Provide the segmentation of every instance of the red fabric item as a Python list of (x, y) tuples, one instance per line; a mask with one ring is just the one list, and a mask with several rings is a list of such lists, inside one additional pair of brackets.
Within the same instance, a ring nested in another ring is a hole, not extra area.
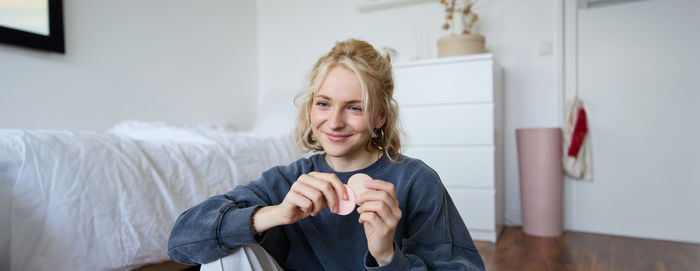
[(585, 137), (588, 131), (585, 110), (581, 107), (578, 112), (576, 123), (572, 135), (571, 143), (568, 150), (568, 155), (575, 157), (577, 156), (582, 145)]

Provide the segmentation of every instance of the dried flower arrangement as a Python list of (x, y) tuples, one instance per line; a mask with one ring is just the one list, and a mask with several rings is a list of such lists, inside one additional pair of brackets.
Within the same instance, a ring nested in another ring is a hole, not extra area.
[(456, 35), (465, 34), (471, 34), (473, 25), (479, 20), (478, 15), (472, 11), (472, 8), (476, 2), (476, 0), (440, 0), (441, 4), (445, 6), (446, 16), (446, 23), (441, 27), (445, 30), (450, 30), (452, 27), (452, 34)]

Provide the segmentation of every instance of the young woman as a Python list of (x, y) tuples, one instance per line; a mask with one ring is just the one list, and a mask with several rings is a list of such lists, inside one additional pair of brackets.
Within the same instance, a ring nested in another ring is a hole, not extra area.
[[(297, 145), (303, 150), (320, 152), (286, 166), (275, 167), (263, 173), (259, 179), (225, 194), (212, 197), (186, 211), (177, 220), (170, 235), (168, 255), (175, 261), (188, 264), (205, 263), (224, 257), (240, 246), (259, 244), (285, 269), (296, 270), (484, 270), (483, 262), (457, 210), (435, 171), (421, 161), (401, 155), (398, 122), (398, 107), (392, 96), (394, 87), (390, 59), (379, 54), (368, 42), (352, 39), (336, 43), (329, 53), (319, 59), (312, 70), (307, 88), (298, 96), (303, 99), (297, 121), (295, 137)], [(357, 210), (347, 215), (339, 215), (340, 201), (349, 199), (344, 185), (355, 173), (365, 173), (373, 178), (364, 182), (365, 192), (356, 196)]]

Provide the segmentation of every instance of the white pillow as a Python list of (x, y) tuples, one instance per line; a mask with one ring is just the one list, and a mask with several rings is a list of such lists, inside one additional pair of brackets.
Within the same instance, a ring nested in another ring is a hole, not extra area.
[(223, 135), (234, 133), (236, 131), (231, 124), (207, 122), (192, 126), (182, 125), (170, 125), (163, 122), (148, 122), (132, 120), (127, 120), (119, 123), (107, 131), (109, 133), (145, 141), (163, 141), (186, 142), (212, 143), (212, 137), (217, 137)]

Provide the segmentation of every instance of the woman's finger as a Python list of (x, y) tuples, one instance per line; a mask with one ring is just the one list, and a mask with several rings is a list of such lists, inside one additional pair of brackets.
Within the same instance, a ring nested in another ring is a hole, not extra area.
[(295, 207), (302, 211), (304, 213), (310, 213), (313, 209), (313, 202), (307, 198), (300, 194), (295, 191), (290, 191), (287, 195), (285, 200), (287, 201)]
[(368, 180), (364, 182), (364, 186), (369, 189), (372, 190), (376, 190), (388, 192), (391, 197), (396, 198), (396, 193), (394, 184), (392, 183), (381, 180), (376, 179), (374, 180)]
[[(309, 175), (309, 178), (305, 178), (301, 180), (304, 184), (308, 185), (321, 192), (325, 198), (327, 204), (333, 214), (338, 212), (339, 205), (338, 192), (334, 189), (336, 189), (331, 182), (313, 175)], [(341, 182), (342, 191), (344, 192), (344, 187)]]
[(398, 204), (398, 200), (387, 192), (385, 191), (372, 190), (362, 193), (356, 202), (362, 206), (369, 202), (378, 201), (383, 203), (386, 207), (390, 209), (394, 216), (400, 217), (401, 213)]
[(366, 212), (359, 215), (358, 222), (362, 224), (368, 223), (372, 228), (377, 228), (383, 224), (377, 214), (373, 212)]
[(345, 186), (335, 174), (329, 173), (314, 172), (310, 172), (308, 175), (324, 180), (328, 181), (333, 187), (335, 191), (340, 191), (342, 196), (343, 201), (344, 200), (348, 200), (349, 198), (346, 191)]
[(388, 182), (381, 180), (368, 180), (364, 182), (364, 186), (369, 190), (360, 195), (357, 200), (360, 205), (362, 202), (370, 200), (383, 200), (391, 206), (396, 206), (398, 209), (398, 200), (396, 194), (395, 188), (393, 183)]
[(387, 224), (380, 218), (379, 218), (377, 214), (373, 212), (368, 212), (361, 214), (358, 220), (359, 223), (370, 227), (375, 234), (385, 235), (392, 231), (393, 227)]
[(379, 218), (389, 225), (392, 225), (395, 220), (395, 215), (393, 210), (382, 201), (370, 201), (363, 204), (357, 209), (358, 213), (362, 214), (368, 212), (373, 212), (377, 214)]
[(313, 202), (313, 206), (311, 211), (313, 217), (321, 210), (326, 207), (326, 204), (322, 192), (303, 182), (297, 181), (292, 186), (292, 190), (296, 192), (305, 197)]
[(402, 216), (401, 210), (397, 207), (391, 207), (380, 201), (370, 201), (361, 205), (358, 209), (358, 213), (375, 212), (381, 220), (387, 225), (391, 225), (393, 226), (397, 225)]

